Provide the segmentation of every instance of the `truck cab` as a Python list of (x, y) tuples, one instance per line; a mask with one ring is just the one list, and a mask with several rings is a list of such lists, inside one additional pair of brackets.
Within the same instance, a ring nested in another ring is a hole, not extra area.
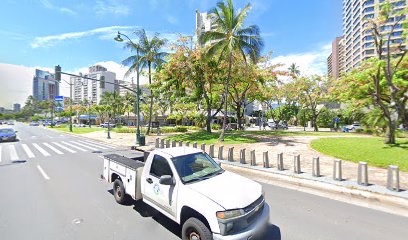
[(146, 158), (142, 157), (133, 159), (109, 155), (105, 156), (103, 177), (113, 184), (114, 195), (117, 202), (122, 203), (131, 197), (135, 200), (141, 200), (182, 226), (182, 239), (250, 239), (262, 234), (269, 221), (269, 207), (265, 201), (261, 185), (253, 181), (236, 174), (226, 171), (213, 159), (200, 149), (184, 147), (176, 147), (164, 149), (157, 149), (149, 153)]

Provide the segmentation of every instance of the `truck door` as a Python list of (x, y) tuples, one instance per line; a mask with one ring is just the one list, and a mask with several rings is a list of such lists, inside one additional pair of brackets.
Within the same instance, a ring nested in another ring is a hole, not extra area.
[(176, 217), (176, 212), (177, 192), (178, 184), (169, 186), (170, 185), (163, 185), (159, 183), (160, 177), (164, 175), (169, 175), (175, 177), (167, 159), (164, 157), (156, 154), (153, 157), (149, 172), (143, 181), (147, 181), (144, 184), (144, 196), (148, 201), (152, 203), (165, 212), (169, 214), (174, 217)]

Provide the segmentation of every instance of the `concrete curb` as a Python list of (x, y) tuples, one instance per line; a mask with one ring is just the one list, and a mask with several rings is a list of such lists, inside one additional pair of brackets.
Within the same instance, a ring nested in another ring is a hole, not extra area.
[(221, 160), (222, 165), (225, 169), (245, 176), (257, 181), (264, 183), (287, 188), (312, 194), (328, 198), (353, 204), (403, 216), (408, 217), (408, 199), (406, 198), (358, 189), (352, 187), (336, 185), (324, 182), (316, 181), (308, 179), (269, 172), (251, 168), (245, 165), (241, 166)]

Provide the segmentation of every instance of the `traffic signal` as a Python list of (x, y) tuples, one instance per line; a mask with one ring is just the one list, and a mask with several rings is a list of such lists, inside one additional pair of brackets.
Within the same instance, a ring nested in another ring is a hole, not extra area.
[(61, 81), (61, 68), (58, 64), (56, 67), (55, 65), (55, 80), (59, 82)]

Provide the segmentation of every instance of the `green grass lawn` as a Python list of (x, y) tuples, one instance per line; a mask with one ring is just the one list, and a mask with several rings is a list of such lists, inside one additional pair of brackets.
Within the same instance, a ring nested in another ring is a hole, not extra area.
[(408, 171), (408, 139), (398, 139), (397, 144), (393, 145), (387, 145), (383, 143), (384, 139), (382, 138), (372, 138), (324, 138), (313, 140), (311, 143), (311, 147), (316, 150), (327, 155), (332, 156), (337, 158), (354, 162), (363, 161), (368, 163), (369, 165), (387, 168), (389, 164), (399, 166), (401, 171)]
[(356, 135), (359, 133), (354, 133), (334, 132), (322, 132), (302, 131), (298, 131), (278, 130), (266, 130), (262, 131), (235, 131), (232, 133), (238, 134), (249, 135), (270, 136), (326, 136), (343, 135), (348, 136), (352, 135)]
[[(182, 141), (184, 142), (188, 141), (191, 143), (196, 142), (202, 144), (202, 143), (209, 144), (214, 144), (218, 142), (218, 140), (220, 133), (209, 133), (202, 131), (198, 132), (184, 134), (180, 134), (169, 137), (170, 140)], [(252, 143), (253, 143), (257, 142), (255, 138), (248, 136), (244, 136), (241, 134), (231, 133), (227, 133), (226, 135), (223, 143), (228, 144)]]
[[(83, 134), (97, 131), (101, 131), (106, 130), (103, 128), (96, 127), (88, 128), (90, 127), (77, 128), (73, 127), (73, 133), (79, 134)], [(65, 127), (54, 127), (53, 129), (65, 132), (69, 132), (69, 126)]]

